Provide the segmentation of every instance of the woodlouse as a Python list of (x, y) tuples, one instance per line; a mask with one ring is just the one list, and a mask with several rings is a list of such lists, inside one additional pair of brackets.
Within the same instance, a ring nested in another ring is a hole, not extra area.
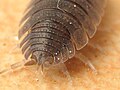
[[(26, 60), (30, 58), (35, 61), (40, 65), (46, 67), (57, 65), (61, 63), (63, 63), (69, 59), (75, 56), (76, 51), (81, 49), (86, 46), (87, 42), (88, 44), (89, 39), (93, 37), (101, 20), (102, 15), (103, 16), (106, 0), (31, 0), (30, 4), (28, 6), (25, 11), (25, 14), (20, 23), (21, 27), (19, 31), (19, 39), (23, 38), (20, 44), (20, 48), (22, 49), (22, 53), (23, 53)], [(88, 64), (94, 71), (96, 69), (91, 65), (92, 64), (88, 61), (83, 62)], [(14, 68), (21, 66), (21, 64), (20, 63), (16, 63), (13, 67)], [(21, 37), (25, 36), (24, 37), (24, 38)], [(29, 64), (31, 63), (26, 63)], [(3, 71), (4, 72), (7, 70)]]
[(31, 0), (31, 1), (29, 5), (26, 10), (25, 15), (22, 19), (20, 25), (23, 23), (20, 30), (19, 31), (19, 40), (26, 32), (27, 34), (22, 40), (20, 44), (20, 46), (25, 57), (25, 59), (28, 59), (31, 55), (31, 59), (35, 59), (37, 63), (42, 66), (49, 66), (56, 65), (62, 62), (62, 63), (73, 57), (74, 57), (76, 50), (80, 50), (82, 48), (87, 44), (89, 39), (93, 37), (96, 31), (99, 24), (104, 11), (105, 1), (107, 0)]

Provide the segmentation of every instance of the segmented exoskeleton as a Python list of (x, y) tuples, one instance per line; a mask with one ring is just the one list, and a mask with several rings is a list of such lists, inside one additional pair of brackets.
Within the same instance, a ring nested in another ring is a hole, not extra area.
[(38, 64), (46, 66), (50, 65), (56, 65), (62, 62), (64, 62), (71, 58), (75, 55), (76, 50), (80, 50), (82, 48), (87, 44), (89, 39), (93, 37), (101, 20), (102, 15), (103, 15), (105, 4), (105, 0), (31, 0), (31, 1), (25, 12), (25, 15), (21, 21), (21, 28), (19, 31), (19, 38), (21, 38), (25, 33), (25, 37), (21, 40), (20, 46), (25, 57), (27, 59), (30, 57), (35, 60)]

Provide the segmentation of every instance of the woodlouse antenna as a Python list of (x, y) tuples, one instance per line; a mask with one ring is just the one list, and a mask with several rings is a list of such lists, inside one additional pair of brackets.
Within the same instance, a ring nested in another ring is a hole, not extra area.
[(10, 67), (1, 71), (0, 70), (0, 74), (3, 74), (14, 70), (20, 67), (23, 67), (24, 63), (24, 59), (23, 61), (15, 63), (11, 65), (10, 66)]
[(27, 60), (22, 60), (22, 61), (15, 63), (9, 66), (11, 67), (8, 68), (0, 71), (0, 74), (4, 74), (8, 72), (13, 71), (19, 68), (23, 68), (21, 67), (33, 65), (36, 63), (34, 60), (30, 60), (26, 61)]

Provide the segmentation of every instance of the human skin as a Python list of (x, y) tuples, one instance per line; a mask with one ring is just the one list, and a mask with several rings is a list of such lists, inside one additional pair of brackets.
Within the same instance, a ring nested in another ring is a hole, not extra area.
[[(120, 90), (120, 0), (108, 0), (107, 6), (105, 10), (105, 13), (100, 25), (96, 34), (90, 41), (94, 46), (92, 47), (88, 45), (78, 52), (82, 52), (86, 57), (90, 58), (91, 63), (95, 66), (98, 72), (97, 76), (88, 66), (87, 66), (78, 59), (77, 58), (73, 58), (69, 60), (65, 63), (67, 67), (73, 82), (73, 85), (71, 86), (68, 79), (67, 79), (65, 75), (61, 74), (59, 71), (55, 70), (55, 71), (52, 69), (47, 72), (53, 74), (48, 74), (48, 76), (42, 75), (41, 73), (35, 72), (37, 66), (33, 66), (21, 68), (16, 70), (12, 72), (5, 73), (4, 75), (0, 75), (0, 90), (13, 90), (11, 89), (20, 90), (65, 90), (69, 89), (82, 90)], [(18, 43), (16, 39), (17, 34), (19, 29), (18, 24), (23, 15), (23, 12), (26, 6), (29, 1), (27, 0), (0, 0), (0, 70), (2, 70), (8, 67), (16, 62), (23, 60), (23, 56), (20, 51), (19, 49), (15, 48)], [(101, 50), (95, 48), (97, 45), (101, 47)]]

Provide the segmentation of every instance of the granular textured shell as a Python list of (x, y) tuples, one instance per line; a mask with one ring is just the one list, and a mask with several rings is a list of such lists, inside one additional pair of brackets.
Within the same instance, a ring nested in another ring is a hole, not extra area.
[(54, 65), (61, 63), (59, 62), (64, 62), (74, 56), (76, 51), (81, 49), (82, 48), (87, 44), (89, 39), (93, 37), (101, 20), (102, 15), (103, 15), (105, 4), (105, 0), (31, 0), (31, 1), (27, 8), (25, 12), (25, 14), (20, 23), (21, 27), (19, 31), (19, 38), (21, 38), (24, 34), (24, 37), (21, 42), (20, 46), (25, 57), (27, 60), (31, 55), (31, 59), (35, 59), (39, 64)]

